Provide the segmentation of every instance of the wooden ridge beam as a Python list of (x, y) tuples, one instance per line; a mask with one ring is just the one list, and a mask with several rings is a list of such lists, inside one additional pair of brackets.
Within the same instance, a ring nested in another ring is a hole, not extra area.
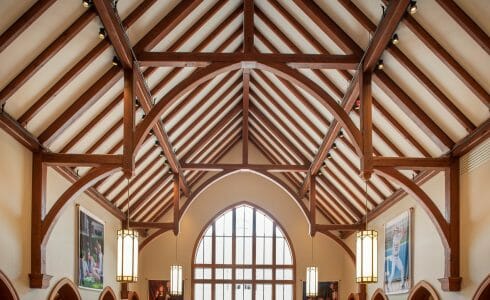
[(208, 164), (190, 163), (186, 163), (181, 166), (185, 170), (213, 171), (227, 171), (247, 169), (254, 170), (266, 171), (271, 172), (308, 172), (308, 166), (302, 165), (292, 165), (270, 164), (272, 165), (264, 164)]
[[(248, 164), (249, 156), (248, 152), (249, 132), (249, 113), (250, 91), (250, 69), (244, 67), (242, 76), (243, 82), (242, 111), (242, 164)], [(243, 32), (246, 32), (245, 27)], [(245, 1), (246, 3), (251, 1)], [(253, 0), (252, 5), (253, 8)], [(253, 41), (253, 35), (252, 38)]]
[(485, 141), (490, 137), (490, 118), (489, 118), (475, 129), (474, 131), (461, 140), (455, 144), (450, 153), (454, 157), (460, 157), (464, 155)]
[(275, 54), (251, 52), (253, 53), (214, 53), (192, 52), (141, 52), (138, 56), (141, 66), (158, 67), (205, 67), (212, 63), (217, 63), (221, 62), (232, 63), (243, 62), (248, 67), (253, 68), (255, 62), (281, 63), (293, 68), (322, 69), (341, 69), (352, 70), (356, 69), (359, 63), (359, 57), (354, 55), (315, 54), (306, 54), (298, 53), (294, 54), (274, 53)]
[(244, 0), (243, 3), (243, 41), (244, 39), (243, 46), (243, 51), (246, 53), (250, 53), (254, 51), (254, 0)]

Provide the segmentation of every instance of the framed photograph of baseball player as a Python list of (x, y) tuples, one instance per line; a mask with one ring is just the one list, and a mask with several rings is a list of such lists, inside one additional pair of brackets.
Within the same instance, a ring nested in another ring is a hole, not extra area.
[(408, 210), (387, 223), (385, 226), (385, 244), (384, 267), (384, 289), (386, 294), (398, 294), (407, 293), (411, 287), (412, 280), (411, 247), (411, 210)]

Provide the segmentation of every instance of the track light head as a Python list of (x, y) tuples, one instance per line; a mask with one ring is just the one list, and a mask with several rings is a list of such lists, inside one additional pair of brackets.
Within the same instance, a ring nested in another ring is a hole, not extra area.
[(159, 154), (160, 159), (161, 158), (164, 157), (164, 153), (162, 150)]
[(410, 1), (409, 8), (409, 13), (412, 15), (414, 15), (417, 11), (418, 10), (417, 3), (416, 1)]
[(148, 134), (150, 136), (152, 136), (154, 133), (153, 129), (151, 129)]
[(397, 34), (395, 33), (393, 36), (391, 41), (393, 45), (395, 45), (399, 44), (399, 38)]
[(335, 143), (333, 143), (332, 146), (333, 149), (337, 149), (337, 144)]
[(158, 147), (159, 146), (159, 142), (157, 139), (154, 144), (155, 147)]
[(139, 101), (137, 98), (135, 101), (135, 107), (138, 108), (141, 106)]
[(82, 2), (82, 6), (86, 8), (87, 8), (91, 7), (93, 3), (92, 0), (83, 0)]
[(112, 62), (113, 66), (118, 66), (119, 64), (119, 59), (115, 56), (114, 55)]
[(100, 29), (99, 27), (99, 33), (98, 35), (99, 39), (103, 40), (107, 37), (107, 33), (105, 29), (106, 28), (101, 27)]
[(378, 62), (377, 67), (378, 70), (383, 70), (384, 68), (384, 64), (382, 59), (381, 58)]
[(340, 130), (338, 136), (341, 138), (345, 137), (344, 136), (344, 134), (342, 130)]
[(327, 156), (326, 155), (327, 159), (332, 159), (332, 156), (330, 152), (326, 154), (328, 155)]

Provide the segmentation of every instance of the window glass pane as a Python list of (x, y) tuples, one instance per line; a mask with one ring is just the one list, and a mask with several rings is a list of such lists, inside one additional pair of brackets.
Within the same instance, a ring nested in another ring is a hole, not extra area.
[(272, 285), (268, 284), (262, 285), (264, 284), (258, 284), (257, 283), (255, 292), (256, 298), (254, 299), (259, 300), (272, 300)]
[(256, 264), (264, 264), (264, 254), (265, 250), (264, 245), (264, 238), (260, 237), (257, 237), (256, 240)]
[(265, 216), (262, 213), (258, 212), (256, 214), (256, 236), (261, 237), (265, 236), (264, 225), (264, 220)]
[(196, 300), (200, 300), (204, 299), (203, 292), (203, 285), (201, 284), (195, 284), (194, 287), (194, 299)]
[(252, 269), (246, 268), (248, 269), (236, 269), (236, 275), (235, 275), (237, 280), (251, 280), (252, 278)]
[(290, 285), (286, 284), (286, 285), (285, 285), (280, 284), (276, 285), (276, 300), (292, 300), (293, 298), (293, 289), (292, 285)]
[(293, 270), (291, 269), (285, 269), (284, 272), (284, 279), (287, 280), (293, 280)]
[(212, 269), (210, 268), (196, 268), (195, 271), (195, 275), (194, 273), (195, 279), (211, 279), (212, 273)]
[(216, 237), (217, 236), (223, 236), (224, 234), (224, 216), (220, 216), (215, 222)]
[(272, 280), (272, 269), (256, 269), (256, 280)]
[(276, 264), (281, 265), (285, 264), (284, 263), (284, 239), (282, 238), (276, 237)]
[(233, 228), (233, 211), (228, 211), (230, 212), (226, 213), (224, 220), (224, 235), (227, 236), (232, 236)]
[(225, 237), (224, 240), (224, 258), (223, 263), (228, 264), (232, 264), (232, 256), (233, 254), (231, 250), (232, 248), (232, 244), (233, 238), (231, 237)]
[(218, 279), (222, 280), (225, 279), (232, 279), (232, 269), (230, 268), (217, 268), (216, 271), (215, 278)]
[(252, 298), (252, 285), (250, 284), (237, 284), (235, 290), (235, 294), (236, 300), (251, 300)]
[(216, 284), (215, 287), (215, 299), (218, 300), (225, 300), (232, 299), (232, 285), (230, 284)]
[(273, 256), (272, 252), (273, 250), (273, 246), (272, 237), (267, 237), (265, 238), (264, 255), (264, 264), (269, 264), (269, 265), (273, 263)]
[(223, 237), (219, 237), (217, 236), (215, 240), (215, 247), (216, 255), (215, 259), (216, 264), (223, 264), (224, 262), (224, 254), (225, 250), (224, 243), (224, 239)]

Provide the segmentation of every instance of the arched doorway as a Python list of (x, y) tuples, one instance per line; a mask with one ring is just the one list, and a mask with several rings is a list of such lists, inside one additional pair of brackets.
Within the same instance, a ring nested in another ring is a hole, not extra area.
[(99, 300), (117, 300), (117, 298), (114, 292), (111, 287), (108, 286), (104, 288), (99, 297)]
[(265, 211), (248, 203), (242, 203), (229, 208), (221, 212), (205, 226), (194, 248), (194, 260), (192, 266), (192, 299), (232, 299), (232, 294), (238, 299), (252, 299), (253, 294), (258, 299), (278, 299), (291, 300), (295, 298), (295, 262), (293, 249), (286, 233), (278, 223)]
[(435, 290), (428, 282), (424, 281), (421, 281), (413, 287), (407, 299), (410, 300), (438, 300), (440, 299), (436, 291)]
[(490, 273), (480, 285), (475, 294), (473, 297), (473, 300), (481, 300), (490, 299)]
[(372, 296), (371, 300), (388, 300), (388, 298), (385, 293), (381, 288), (377, 288), (379, 289), (376, 289)]
[(6, 275), (1, 271), (0, 272), (0, 299), (11, 300), (16, 300), (20, 299), (12, 284)]
[(68, 278), (64, 278), (59, 281), (58, 282), (53, 288), (48, 299), (51, 300), (80, 300), (81, 298), (78, 289), (74, 283), (69, 279)]

